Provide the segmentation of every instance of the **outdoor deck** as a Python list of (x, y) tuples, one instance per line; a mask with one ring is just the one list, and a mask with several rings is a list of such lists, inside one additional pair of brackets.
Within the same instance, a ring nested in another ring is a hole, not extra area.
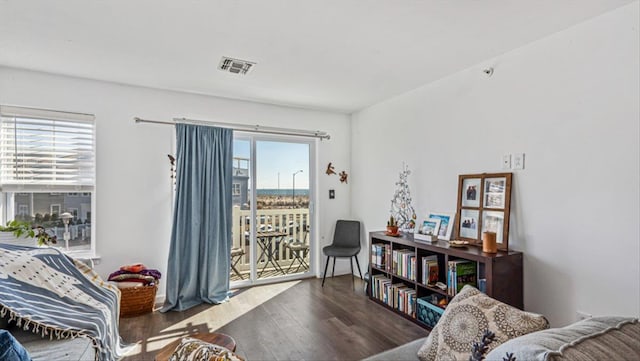
[[(297, 267), (300, 263), (294, 253), (298, 252), (305, 262), (309, 265), (309, 231), (310, 225), (308, 208), (295, 208), (293, 209), (278, 209), (258, 210), (256, 216), (257, 220), (256, 235), (259, 239), (256, 247), (258, 260), (257, 265), (258, 280), (283, 275), (301, 273), (307, 270), (305, 266)], [(234, 207), (233, 214), (234, 223), (233, 230), (232, 257), (231, 262), (238, 272), (230, 269), (231, 282), (248, 279), (250, 275), (250, 241), (251, 223), (249, 210), (242, 210), (238, 207)], [(287, 246), (294, 244), (306, 249), (296, 251)], [(270, 248), (271, 257), (265, 251)]]

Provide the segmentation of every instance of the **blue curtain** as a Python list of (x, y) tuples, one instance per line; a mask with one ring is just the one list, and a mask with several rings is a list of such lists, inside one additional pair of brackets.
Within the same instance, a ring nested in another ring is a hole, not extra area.
[(167, 271), (166, 299), (162, 312), (173, 310), (181, 311), (202, 303), (220, 303), (228, 299), (232, 218), (232, 149), (233, 131), (229, 129), (195, 125), (177, 124), (177, 156), (176, 191), (170, 249)]

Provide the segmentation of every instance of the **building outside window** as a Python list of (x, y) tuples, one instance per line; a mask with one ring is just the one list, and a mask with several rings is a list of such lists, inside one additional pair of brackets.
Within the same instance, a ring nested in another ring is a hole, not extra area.
[(69, 247), (64, 251), (77, 252), (92, 255), (95, 249), (92, 228), (92, 209), (95, 205), (95, 123), (93, 115), (8, 106), (0, 105), (0, 206), (3, 224), (13, 219), (28, 222), (33, 226), (42, 226), (49, 233), (58, 237), (58, 247), (65, 248), (63, 236), (65, 226), (60, 217), (61, 213), (68, 212), (74, 216), (69, 223)]
[(61, 205), (59, 204), (51, 204), (50, 207), (50, 214), (53, 216), (59, 217), (61, 214)]
[(241, 195), (241, 184), (239, 183), (233, 183), (232, 195), (234, 196), (238, 196)]
[(17, 213), (18, 215), (23, 217), (29, 215), (29, 206), (25, 204), (19, 204)]

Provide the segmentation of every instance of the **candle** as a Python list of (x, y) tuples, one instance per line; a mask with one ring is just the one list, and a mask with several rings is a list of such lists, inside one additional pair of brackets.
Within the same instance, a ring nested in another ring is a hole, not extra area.
[(488, 253), (497, 253), (497, 249), (496, 234), (495, 232), (483, 232), (482, 234), (483, 246), (483, 252)]

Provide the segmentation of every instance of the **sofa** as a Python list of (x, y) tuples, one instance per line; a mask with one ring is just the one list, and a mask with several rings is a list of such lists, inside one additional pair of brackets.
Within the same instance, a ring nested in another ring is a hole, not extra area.
[(428, 336), (393, 349), (367, 358), (366, 361), (383, 360), (418, 360), (425, 361), (448, 360), (462, 360), (479, 361), (484, 360), (512, 361), (611, 360), (640, 360), (640, 324), (637, 318), (608, 316), (586, 319), (561, 328), (549, 328), (548, 320), (542, 315), (521, 310), (494, 299), (470, 285), (466, 285), (450, 301)]
[[(581, 360), (640, 360), (640, 324), (637, 318), (605, 316), (586, 319), (561, 328), (552, 328), (528, 334), (509, 340), (495, 348), (486, 355), (486, 360), (503, 360), (507, 353), (512, 353), (517, 361), (538, 360), (542, 361)], [(424, 337), (365, 359), (367, 361), (398, 360), (419, 360), (417, 354), (428, 337)]]
[(118, 331), (118, 313), (119, 291), (113, 286), (106, 284), (86, 263), (69, 258), (56, 248), (36, 248), (0, 243), (0, 296), (0, 328), (9, 332), (0, 332), (0, 356), (10, 354), (15, 356), (9, 360), (20, 359), (16, 357), (24, 347), (32, 360), (88, 360), (101, 359), (108, 360), (117, 359), (128, 351), (129, 347), (123, 344)]

